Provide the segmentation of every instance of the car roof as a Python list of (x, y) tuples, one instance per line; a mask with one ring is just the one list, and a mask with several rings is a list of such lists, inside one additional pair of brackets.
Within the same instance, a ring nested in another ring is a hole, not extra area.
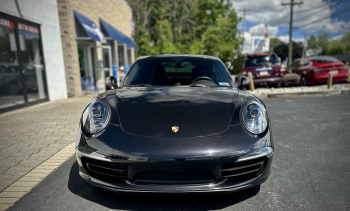
[(160, 58), (177, 57), (184, 57), (201, 58), (206, 58), (211, 59), (220, 60), (219, 58), (211, 56), (205, 55), (189, 54), (160, 54), (156, 55), (142, 56), (141, 56), (136, 59), (139, 60), (149, 58)]
[(320, 55), (318, 56), (310, 56), (306, 58), (310, 60), (317, 59), (322, 59), (326, 58), (338, 60), (336, 58), (331, 56)]
[(264, 53), (260, 53), (248, 54), (246, 55), (250, 57), (251, 56), (257, 56), (270, 55), (274, 54), (274, 52), (262, 52)]

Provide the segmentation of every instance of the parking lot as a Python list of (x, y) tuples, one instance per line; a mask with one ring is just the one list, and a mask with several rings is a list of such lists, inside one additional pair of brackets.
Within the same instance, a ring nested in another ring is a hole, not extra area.
[(275, 151), (271, 178), (259, 187), (227, 195), (186, 196), (182, 195), (170, 196), (121, 195), (98, 189), (87, 184), (79, 177), (77, 164), (74, 156), (57, 169), (37, 186), (12, 206), (9, 210), (107, 210), (111, 209), (122, 210), (253, 210), (350, 210), (350, 168), (348, 164), (350, 160), (349, 151), (350, 147), (348, 126), (350, 122), (350, 112), (348, 108), (350, 101), (350, 94), (338, 96), (303, 98), (263, 99), (268, 107), (270, 117), (272, 121), (273, 136), (275, 144)]

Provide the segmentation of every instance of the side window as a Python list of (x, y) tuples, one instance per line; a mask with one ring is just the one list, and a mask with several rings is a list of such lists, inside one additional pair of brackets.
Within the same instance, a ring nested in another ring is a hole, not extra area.
[(300, 60), (300, 66), (303, 67), (307, 66), (308, 64), (308, 62), (304, 60)]
[(300, 67), (300, 61), (296, 61), (292, 63), (290, 67), (291, 69), (295, 69), (299, 67)]

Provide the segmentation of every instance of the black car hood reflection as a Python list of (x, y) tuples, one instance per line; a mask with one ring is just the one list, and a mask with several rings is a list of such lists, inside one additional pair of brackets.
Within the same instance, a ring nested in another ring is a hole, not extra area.
[[(236, 88), (220, 87), (128, 87), (116, 90), (118, 113), (122, 130), (129, 134), (142, 136), (170, 138), (181, 137), (200, 137), (204, 136), (217, 135), (226, 131), (230, 124), (235, 108), (235, 103), (238, 92)], [(179, 131), (175, 133), (171, 130), (173, 126), (179, 126)]]

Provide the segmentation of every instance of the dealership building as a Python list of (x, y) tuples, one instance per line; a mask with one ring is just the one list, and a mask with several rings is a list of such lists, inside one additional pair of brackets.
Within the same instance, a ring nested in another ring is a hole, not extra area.
[(132, 21), (132, 11), (129, 5), (123, 0), (98, 1), (84, 0), (0, 0), (0, 113), (11, 110), (39, 103), (72, 97), (81, 96), (86, 88), (94, 89), (98, 92), (104, 91), (105, 87), (104, 83), (105, 77), (116, 74), (119, 76), (124, 74), (117, 70), (126, 68), (132, 64), (135, 58), (134, 53), (137, 49), (132, 39), (133, 26)]

